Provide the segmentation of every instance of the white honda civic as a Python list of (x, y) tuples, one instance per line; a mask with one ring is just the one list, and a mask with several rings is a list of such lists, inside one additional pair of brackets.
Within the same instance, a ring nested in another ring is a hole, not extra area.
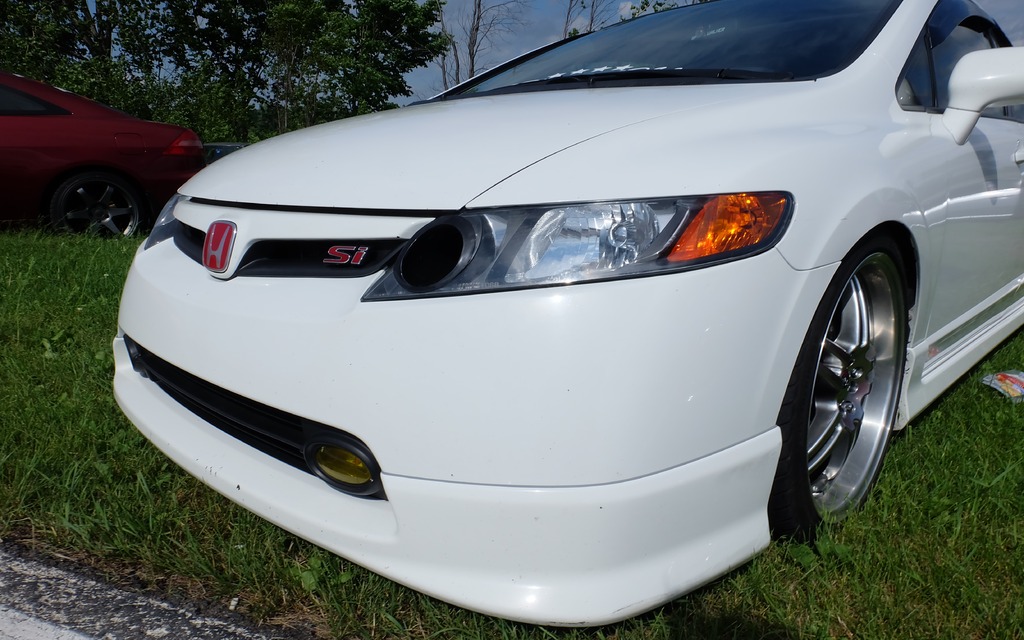
[(776, 535), (811, 536), (820, 520), (840, 518), (863, 501), (879, 474), (890, 437), (1024, 322), (1024, 108), (1024, 53), (970, 0), (719, 0), (657, 13), (534, 51), (421, 104), (306, 129), (240, 150), (198, 174), (168, 203), (127, 277), (115, 343), (117, 401), (136, 426), (174, 461), (229, 498), (300, 536), (405, 585), (474, 610), (530, 623), (597, 625), (635, 615), (706, 583), (751, 558)]

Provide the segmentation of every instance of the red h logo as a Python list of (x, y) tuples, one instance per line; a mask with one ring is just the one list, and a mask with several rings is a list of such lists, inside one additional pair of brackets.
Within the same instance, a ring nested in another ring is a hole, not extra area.
[(236, 231), (236, 227), (234, 223), (226, 221), (214, 221), (210, 226), (207, 232), (203, 249), (203, 263), (210, 272), (217, 273), (224, 273), (227, 269), (231, 254)]

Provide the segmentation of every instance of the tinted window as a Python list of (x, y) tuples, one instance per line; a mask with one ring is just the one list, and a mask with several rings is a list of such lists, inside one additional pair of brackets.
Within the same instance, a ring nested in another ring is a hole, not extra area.
[[(834, 73), (852, 62), (872, 40), (901, 0), (716, 0), (653, 14), (619, 24), (566, 43), (484, 76), (482, 80), (459, 92), (483, 92), (532, 81), (556, 80), (567, 85), (575, 78), (587, 78), (589, 83), (613, 78), (619, 81), (631, 72), (638, 81), (683, 74), (690, 70), (720, 73), (718, 79), (810, 79)], [(698, 78), (710, 75), (697, 73)]]
[(53, 105), (36, 99), (28, 95), (5, 86), (0, 85), (0, 115), (42, 115), (67, 112)]
[(901, 106), (910, 109), (924, 109), (931, 108), (934, 104), (934, 100), (930, 60), (925, 37), (922, 35), (913, 49), (897, 91), (897, 97)]

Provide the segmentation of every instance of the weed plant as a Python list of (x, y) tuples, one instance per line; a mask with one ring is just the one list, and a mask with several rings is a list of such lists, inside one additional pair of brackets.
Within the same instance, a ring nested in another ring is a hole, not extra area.
[(749, 638), (1024, 638), (1024, 404), (1017, 406), (980, 383), (984, 373), (1024, 367), (1024, 336), (1011, 339), (894, 440), (882, 477), (867, 505), (838, 526), (827, 527), (813, 546), (783, 541), (726, 577), (647, 614), (616, 625), (585, 630), (561, 630), (512, 623), (471, 613), (408, 590), (294, 537), (228, 502), (171, 464), (126, 421), (111, 398), (112, 344), (121, 287), (138, 240), (116, 240), (25, 232), (0, 232), (0, 505), (0, 538), (55, 555), (70, 557), (117, 582), (237, 607), (257, 621), (309, 628), (311, 637), (366, 638), (636, 639)]

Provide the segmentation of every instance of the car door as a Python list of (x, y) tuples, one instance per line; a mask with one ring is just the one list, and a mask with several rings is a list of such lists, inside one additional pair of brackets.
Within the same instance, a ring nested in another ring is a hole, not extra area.
[(46, 146), (45, 142), (60, 137), (61, 127), (56, 124), (69, 117), (66, 110), (0, 83), (0, 193), (4, 194), (4, 203), (0, 210), (0, 220), (35, 220), (41, 213), (41, 199), (45, 184), (52, 174), (48, 173), (48, 164), (52, 164), (40, 150)]
[(1020, 277), (1024, 272), (1024, 200), (1021, 196), (1022, 174), (1021, 147), (1024, 136), (1024, 124), (1014, 118), (1019, 110), (1002, 108), (986, 109), (965, 145), (956, 145), (945, 129), (940, 115), (949, 101), (948, 82), (954, 66), (968, 52), (1009, 44), (999, 30), (982, 15), (963, 15), (964, 2), (941, 2), (907, 67), (905, 78), (913, 86), (916, 105), (908, 105), (904, 94), (899, 97), (905, 108), (920, 108), (931, 119), (927, 153), (922, 153), (925, 179), (935, 197), (923, 203), (934, 266), (922, 281), (927, 327), (923, 335), (930, 336), (929, 360), (939, 361), (944, 354), (1015, 302)]

